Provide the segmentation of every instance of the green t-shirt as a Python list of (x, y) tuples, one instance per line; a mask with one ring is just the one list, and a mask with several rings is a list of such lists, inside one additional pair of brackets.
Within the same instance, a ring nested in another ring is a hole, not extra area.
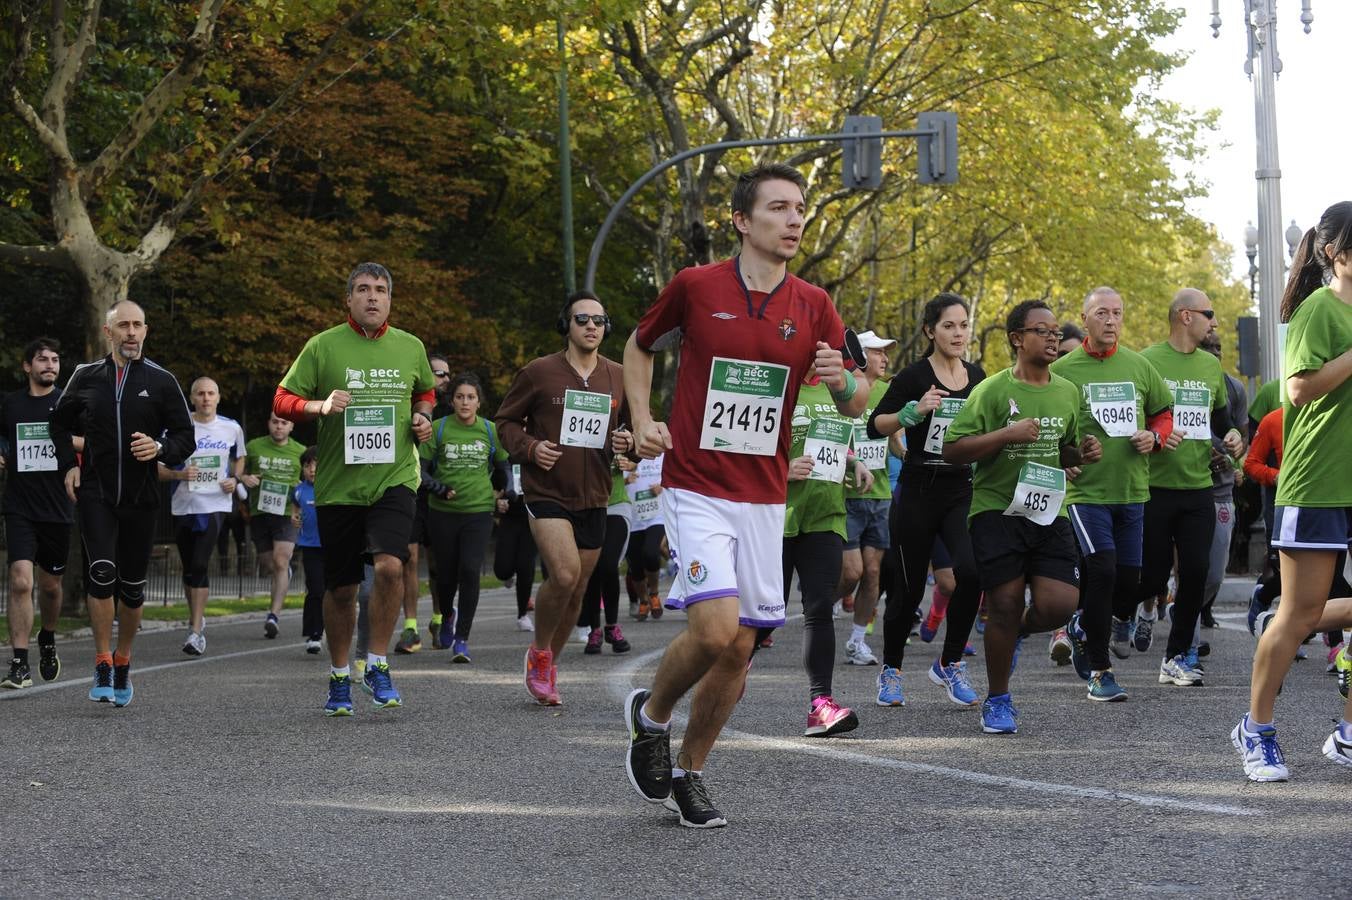
[(845, 483), (847, 499), (873, 499), (890, 500), (891, 494), (888, 473), (888, 442), (886, 438), (870, 440), (867, 433), (867, 423), (874, 409), (886, 393), (890, 382), (880, 378), (871, 388), (866, 409), (860, 417), (854, 420), (852, 445), (857, 456), (865, 461), (874, 476), (873, 486), (868, 493), (860, 494), (855, 489), (852, 466), (848, 471)]
[[(1352, 506), (1352, 478), (1348, 478), (1348, 448), (1352, 441), (1352, 377), (1324, 396), (1297, 408), (1287, 399), (1283, 405), (1284, 446), (1276, 497), (1277, 505), (1319, 508)], [(1328, 288), (1320, 288), (1301, 303), (1287, 325), (1283, 370), (1287, 376), (1317, 370), (1352, 347), (1352, 305), (1343, 302)]]
[(1209, 489), (1213, 486), (1210, 465), (1212, 441), (1211, 414), (1228, 405), (1228, 396), (1219, 360), (1211, 354), (1199, 349), (1187, 354), (1181, 353), (1164, 341), (1145, 349), (1142, 354), (1155, 368), (1173, 394), (1173, 427), (1188, 434), (1175, 450), (1152, 454), (1150, 458), (1150, 486), (1178, 490)]
[(495, 498), (491, 482), (490, 451), (493, 461), (507, 461), (508, 455), (500, 441), (494, 424), (478, 415), (470, 425), (464, 425), (454, 414), (434, 421), (432, 439), (418, 447), (421, 459), (434, 461), (432, 477), (442, 484), (455, 490), (455, 497), (449, 501), (433, 495), (428, 496), (429, 509), (455, 513), (492, 512), (495, 506)]
[(268, 434), (249, 441), (246, 445), (246, 473), (260, 477), (259, 487), (250, 490), (249, 510), (253, 515), (266, 514), (285, 515), (290, 505), (290, 491), (301, 481), (301, 468), (300, 459), (305, 450), (305, 445), (289, 437), (284, 444), (277, 445)]
[(1103, 458), (1097, 463), (1084, 466), (1080, 475), (1068, 485), (1067, 503), (1100, 505), (1142, 503), (1149, 499), (1150, 455), (1137, 452), (1124, 432), (1145, 430), (1147, 419), (1172, 405), (1172, 394), (1154, 367), (1140, 354), (1119, 345), (1112, 355), (1102, 359), (1090, 356), (1082, 346), (1051, 364), (1051, 371), (1079, 386), (1090, 413), (1085, 432), (1098, 438), (1103, 447)]
[(315, 492), (316, 505), (371, 505), (392, 487), (403, 485), (416, 493), (420, 480), (414, 437), (411, 430), (412, 396), (433, 390), (433, 379), (423, 343), (413, 335), (391, 326), (376, 340), (360, 335), (346, 322), (310, 338), (280, 384), (286, 390), (310, 400), (323, 400), (334, 390), (347, 390), (353, 397), (347, 410), (318, 419), (318, 453)]
[(626, 488), (625, 473), (619, 470), (612, 462), (612, 490), (606, 506), (611, 507), (631, 503)]
[[(1279, 380), (1275, 378), (1263, 384), (1256, 392), (1248, 408), (1248, 416), (1250, 420), (1260, 423), (1266, 415), (1280, 407), (1282, 403)], [(1233, 423), (1238, 427), (1239, 423)]]
[[(1028, 444), (1009, 444), (990, 457), (976, 461), (973, 465), (973, 495), (968, 519), (987, 511), (1004, 512), (1010, 505), (1025, 465), (1030, 463), (1060, 470), (1060, 450), (1063, 445), (1075, 445), (1084, 431), (1089, 413), (1083, 402), (1081, 391), (1073, 383), (1053, 373), (1048, 385), (1036, 386), (1014, 379), (1011, 367), (987, 378), (976, 386), (947, 431), (944, 444), (952, 443), (963, 437), (993, 433), (1021, 419), (1038, 418), (1041, 425), (1038, 440)], [(1068, 515), (1063, 501), (1057, 514), (1061, 517)]]
[[(791, 537), (806, 533), (834, 532), (846, 538), (845, 492), (843, 483), (809, 478), (801, 481), (790, 481), (787, 489), (784, 537)], [(813, 423), (825, 423), (818, 428), (827, 429), (843, 440), (843, 446), (848, 447), (852, 422), (839, 414), (827, 387), (823, 384), (802, 386), (792, 416), (792, 442), (790, 460), (805, 455), (805, 448)], [(836, 448), (843, 458), (844, 448)]]

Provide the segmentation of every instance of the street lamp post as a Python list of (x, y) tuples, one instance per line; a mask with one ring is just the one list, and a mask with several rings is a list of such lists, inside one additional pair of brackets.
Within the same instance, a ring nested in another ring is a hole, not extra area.
[(1259, 271), (1256, 261), (1259, 239), (1258, 229), (1250, 221), (1244, 231), (1245, 239), (1246, 254), (1249, 264), (1248, 272), (1250, 283), (1250, 294), (1251, 308), (1256, 305), (1257, 293), (1256, 279)]
[[(1275, 262), (1281, 259), (1281, 231), (1280, 179), (1275, 108), (1275, 80), (1282, 68), (1276, 45), (1276, 0), (1244, 0), (1248, 42), (1244, 68), (1254, 85), (1257, 158), (1256, 178), (1258, 186), (1258, 255), (1265, 263), (1259, 267), (1259, 340), (1264, 380), (1277, 377), (1280, 367), (1277, 335), (1278, 309), (1282, 288), (1283, 267)], [(1301, 20), (1307, 34), (1313, 19), (1310, 0), (1302, 0)], [(1212, 28), (1214, 37), (1219, 37), (1220, 24), (1220, 0), (1212, 0)]]

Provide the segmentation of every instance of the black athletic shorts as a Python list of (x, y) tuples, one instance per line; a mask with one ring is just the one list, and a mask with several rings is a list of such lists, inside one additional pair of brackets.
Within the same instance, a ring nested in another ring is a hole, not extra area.
[(294, 544), (297, 540), (299, 529), (292, 521), (289, 515), (283, 515), (268, 513), (258, 513), (253, 515), (250, 521), (250, 532), (256, 550), (260, 553), (271, 552), (275, 542), (288, 542)]
[(24, 515), (11, 514), (5, 516), (5, 524), (9, 564), (19, 561), (32, 561), (43, 570), (53, 575), (60, 575), (64, 572), (68, 555), (71, 525), (65, 523), (32, 521)]
[(402, 562), (407, 560), (416, 502), (414, 492), (405, 486), (399, 485), (390, 488), (370, 506), (344, 505), (316, 505), (317, 521), (324, 561), (326, 588), (333, 589), (361, 583), (364, 575), (363, 565), (371, 563), (375, 554), (386, 554), (396, 557)]
[(581, 550), (591, 550), (600, 549), (604, 542), (606, 526), (607, 508), (603, 507), (575, 511), (566, 509), (559, 504), (551, 501), (536, 501), (525, 504), (528, 513), (532, 519), (566, 519), (571, 523), (577, 548)]
[(77, 507), (86, 561), (86, 591), (92, 598), (111, 599), (115, 593), (130, 606), (137, 607), (143, 603), (158, 511), (154, 508), (113, 506), (92, 492), (82, 492)]
[(1059, 516), (1051, 525), (1042, 526), (1020, 516), (1008, 516), (999, 511), (989, 510), (978, 514), (969, 521), (973, 550), (982, 588), (990, 590), (1018, 578), (1046, 577), (1075, 586), (1079, 584), (1079, 552), (1073, 530), (1067, 518)]

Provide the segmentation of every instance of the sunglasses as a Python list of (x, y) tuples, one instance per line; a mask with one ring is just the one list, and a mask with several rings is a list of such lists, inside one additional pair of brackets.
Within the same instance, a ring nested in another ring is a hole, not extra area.
[(608, 316), (603, 314), (575, 314), (571, 317), (575, 323), (580, 326), (585, 326), (589, 321), (597, 327), (604, 327), (609, 321)]
[(448, 378), (450, 375), (449, 371), (438, 371), (434, 370), (433, 373), (435, 377), (442, 378)]
[(1184, 308), (1180, 311), (1188, 311), (1202, 315), (1207, 319), (1212, 321), (1215, 317), (1215, 313), (1214, 309), (1200, 309)]

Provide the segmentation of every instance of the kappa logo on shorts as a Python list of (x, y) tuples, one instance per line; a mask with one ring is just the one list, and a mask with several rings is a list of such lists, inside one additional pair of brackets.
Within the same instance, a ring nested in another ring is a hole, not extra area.
[(687, 578), (690, 583), (697, 586), (703, 584), (707, 579), (709, 571), (699, 560), (693, 560), (689, 565), (687, 571)]

